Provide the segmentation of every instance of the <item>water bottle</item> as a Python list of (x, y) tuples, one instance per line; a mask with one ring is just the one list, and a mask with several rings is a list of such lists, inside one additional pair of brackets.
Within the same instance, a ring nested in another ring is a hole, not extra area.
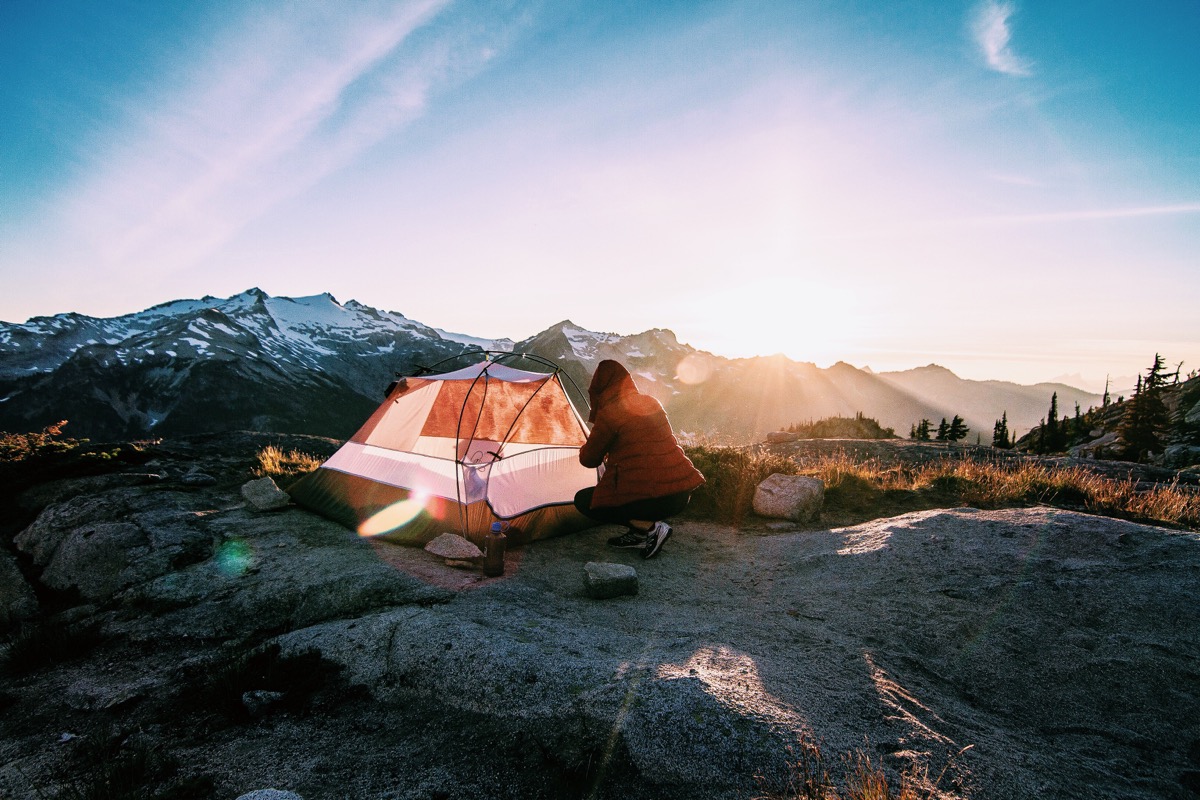
[(491, 577), (504, 575), (504, 560), (506, 545), (505, 524), (498, 521), (492, 523), (490, 531), (484, 536), (484, 547), (483, 570), (485, 575)]

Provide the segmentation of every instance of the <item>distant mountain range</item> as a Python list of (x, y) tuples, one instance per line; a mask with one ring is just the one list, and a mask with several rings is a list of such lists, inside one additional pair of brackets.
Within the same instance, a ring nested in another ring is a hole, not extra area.
[(583, 390), (599, 360), (612, 357), (628, 366), (641, 388), (662, 400), (677, 431), (728, 441), (753, 441), (793, 423), (861, 412), (906, 436), (915, 421), (961, 415), (984, 443), (990, 443), (993, 423), (1006, 411), (1010, 430), (1021, 434), (1039, 423), (1056, 391), (1060, 413), (1099, 404), (1101, 396), (1061, 383), (1022, 385), (1008, 382), (964, 380), (938, 365), (880, 374), (839, 362), (826, 369), (778, 356), (731, 360), (681, 344), (670, 330), (655, 329), (628, 336), (588, 331), (565, 320), (521, 342), (488, 340), (431, 328), (395, 312), (378, 310), (353, 300), (343, 304), (328, 294), (299, 298), (272, 297), (256, 288), (226, 299), (179, 300), (116, 318), (95, 318), (73, 313), (31, 319), (23, 324), (0, 323), (0, 430), (29, 431), (67, 418), (69, 435), (99, 439), (135, 438), (242, 429), (348, 437), (380, 402), (392, 377), (470, 350), (488, 349), (534, 354), (553, 361)]

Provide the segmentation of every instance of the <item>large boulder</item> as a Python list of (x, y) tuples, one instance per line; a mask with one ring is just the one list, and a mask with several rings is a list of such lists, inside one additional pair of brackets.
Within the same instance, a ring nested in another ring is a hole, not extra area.
[(786, 519), (799, 522), (807, 522), (819, 518), (824, 501), (824, 482), (815, 478), (775, 473), (760, 483), (756, 489), (753, 499), (753, 509), (756, 514), (766, 517)]
[(128, 587), (165, 575), (181, 566), (208, 558), (212, 550), (211, 534), (198, 524), (204, 505), (182, 492), (146, 492), (135, 489), (120, 489), (93, 496), (79, 497), (48, 507), (14, 540), (20, 550), (31, 555), (36, 565), (45, 567), (39, 580), (48, 587), (63, 591), (77, 589), (81, 597), (90, 601), (103, 600)]

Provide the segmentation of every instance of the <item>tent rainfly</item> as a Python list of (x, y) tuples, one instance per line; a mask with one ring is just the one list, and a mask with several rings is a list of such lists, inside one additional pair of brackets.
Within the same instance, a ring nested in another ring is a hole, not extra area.
[(424, 544), (442, 532), (455, 531), (479, 544), (494, 521), (510, 523), (510, 538), (521, 543), (582, 529), (592, 524), (573, 507), (574, 493), (597, 482), (597, 471), (580, 466), (577, 454), (589, 431), (569, 399), (556, 366), (551, 374), (519, 370), (495, 359), (450, 372), (402, 378), (390, 387), (386, 400), (351, 439), (313, 473), (288, 488), (295, 502), (367, 535), (407, 544)]

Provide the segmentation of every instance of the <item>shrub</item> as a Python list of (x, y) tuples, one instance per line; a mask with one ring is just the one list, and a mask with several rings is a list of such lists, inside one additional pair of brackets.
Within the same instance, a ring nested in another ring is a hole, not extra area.
[(711, 514), (719, 520), (737, 525), (752, 508), (754, 491), (760, 482), (774, 473), (795, 474), (799, 471), (796, 464), (792, 459), (754, 448), (714, 447), (701, 446), (687, 449), (687, 453), (697, 468), (705, 477), (706, 483), (694, 493), (692, 503), (697, 510)]
[(34, 433), (20, 433), (0, 432), (0, 498), (14, 497), (26, 488), (46, 480), (97, 474), (114, 471), (125, 464), (143, 463), (151, 458), (148, 448), (153, 442), (138, 442), (113, 445), (93, 445), (86, 439), (75, 439), (62, 435), (67, 422), (63, 420)]

